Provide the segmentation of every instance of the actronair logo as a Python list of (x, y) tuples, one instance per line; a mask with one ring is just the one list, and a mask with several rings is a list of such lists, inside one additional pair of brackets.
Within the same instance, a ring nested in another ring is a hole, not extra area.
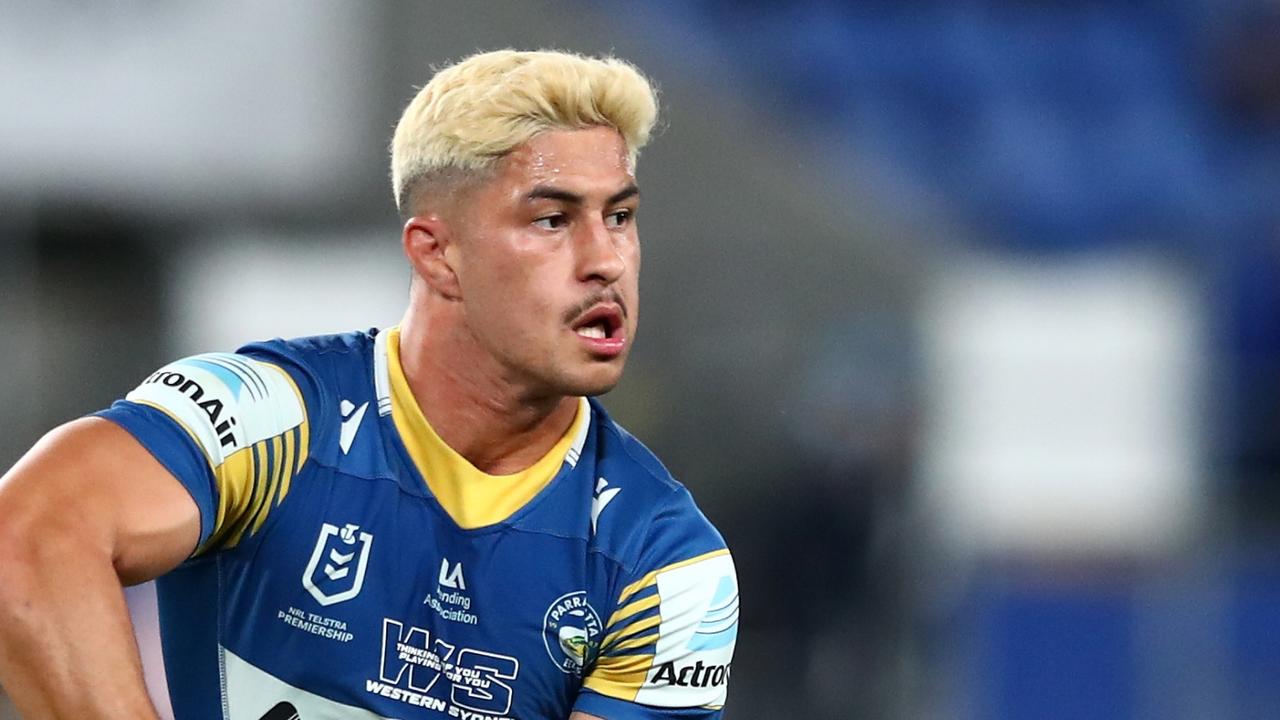
[(206, 391), (197, 381), (181, 373), (167, 370), (161, 370), (148, 377), (141, 385), (160, 384), (173, 389), (189, 398), (208, 418), (216, 433), (221, 446), (225, 448), (235, 448), (237, 443), (232, 430), (237, 423), (236, 418), (228, 413), (224, 419), (223, 415), (225, 410), (223, 402), (215, 396), (205, 400)]
[(727, 550), (719, 550), (658, 570), (656, 577), (660, 636), (654, 648), (652, 665), (636, 695), (635, 702), (661, 707), (719, 706), (724, 704), (731, 668), (738, 614), (737, 591), (732, 559)]
[(727, 663), (722, 665), (704, 664), (701, 660), (692, 665), (677, 666), (675, 662), (668, 662), (659, 666), (650, 683), (655, 685), (662, 684), (681, 687), (693, 687), (697, 688), (718, 687), (726, 685), (731, 673), (731, 664)]

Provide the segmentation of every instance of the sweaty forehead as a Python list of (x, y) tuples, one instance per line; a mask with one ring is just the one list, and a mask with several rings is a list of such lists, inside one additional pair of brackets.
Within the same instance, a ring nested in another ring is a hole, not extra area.
[(541, 133), (512, 151), (504, 158), (505, 174), (536, 184), (572, 178), (606, 181), (612, 178), (624, 181), (634, 181), (634, 175), (625, 141), (616, 130), (605, 126), (578, 130), (554, 130)]

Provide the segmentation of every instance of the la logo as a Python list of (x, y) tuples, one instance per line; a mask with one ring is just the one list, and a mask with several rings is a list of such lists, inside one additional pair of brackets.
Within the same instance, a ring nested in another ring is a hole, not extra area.
[(452, 588), (459, 590), (466, 590), (465, 581), (463, 575), (462, 563), (458, 562), (450, 568), (450, 564), (447, 558), (443, 557), (439, 575), (439, 584), (442, 586)]

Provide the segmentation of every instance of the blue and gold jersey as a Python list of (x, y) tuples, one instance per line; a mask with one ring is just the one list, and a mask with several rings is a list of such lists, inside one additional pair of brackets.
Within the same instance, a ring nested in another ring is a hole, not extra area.
[(129, 430), (188, 489), (200, 510), (200, 543), (193, 557), (157, 581), (166, 667), (176, 717), (257, 720), (287, 702), (302, 720), (365, 718), (565, 719), (574, 709), (607, 718), (717, 718), (725, 699), (739, 614), (735, 569), (723, 540), (661, 464), (594, 401), (583, 399), (571, 428), (547, 456), (523, 473), (494, 477), (477, 471), (438, 438), (413, 400), (399, 364), (395, 330), (254, 344), (232, 354), (199, 355), (167, 365), (102, 414)]

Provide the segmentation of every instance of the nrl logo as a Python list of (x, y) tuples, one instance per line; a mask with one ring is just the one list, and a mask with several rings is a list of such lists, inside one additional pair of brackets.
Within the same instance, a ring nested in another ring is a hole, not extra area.
[(327, 606), (355, 598), (361, 590), (373, 537), (368, 532), (358, 532), (359, 525), (347, 524), (341, 528), (328, 523), (324, 523), (302, 579), (303, 586), (320, 605)]

